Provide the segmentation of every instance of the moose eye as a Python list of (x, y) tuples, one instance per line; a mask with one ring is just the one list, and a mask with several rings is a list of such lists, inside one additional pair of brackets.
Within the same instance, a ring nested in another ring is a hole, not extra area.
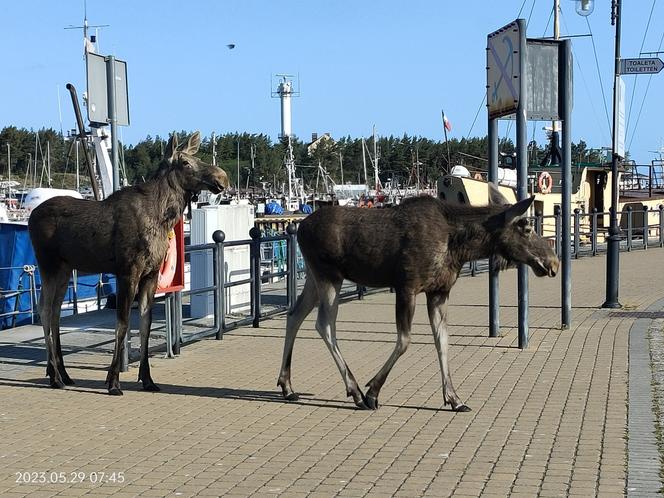
[(525, 234), (529, 234), (533, 231), (534, 227), (534, 220), (532, 219), (526, 218), (522, 218), (517, 221), (517, 225)]

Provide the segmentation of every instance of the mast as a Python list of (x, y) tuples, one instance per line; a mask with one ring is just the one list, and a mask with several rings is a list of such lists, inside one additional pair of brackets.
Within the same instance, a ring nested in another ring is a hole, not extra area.
[(379, 186), (378, 165), (378, 158), (377, 149), (376, 134), (375, 123), (373, 126), (373, 139), (374, 159), (373, 157), (374, 163), (374, 188), (376, 192), (379, 190)]
[(7, 147), (8, 169), (8, 198), (11, 202), (11, 157), (10, 144), (11, 143), (7, 142)]
[(362, 138), (362, 152), (363, 166), (365, 185), (366, 183), (368, 188), (367, 166), (366, 163), (365, 151), (366, 147), (365, 140), (366, 139)]

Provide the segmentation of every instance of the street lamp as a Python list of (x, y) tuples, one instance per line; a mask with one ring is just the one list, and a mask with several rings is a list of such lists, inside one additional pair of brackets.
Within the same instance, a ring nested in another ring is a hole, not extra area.
[(594, 0), (575, 0), (575, 4), (577, 14), (581, 16), (585, 17), (589, 15), (593, 12), (594, 8)]
[[(618, 129), (617, 112), (621, 81), (620, 76), (620, 51), (621, 29), (621, 0), (611, 0), (612, 14), (611, 20), (615, 27), (614, 83), (613, 88), (613, 120), (612, 133), (611, 198), (609, 234), (607, 241), (606, 299), (601, 307), (608, 308), (619, 308), (623, 306), (618, 302), (619, 281), (619, 266), (620, 232), (617, 213), (619, 201), (618, 166), (620, 159), (618, 148)], [(577, 14), (584, 16), (590, 15), (594, 8), (594, 0), (575, 0)]]

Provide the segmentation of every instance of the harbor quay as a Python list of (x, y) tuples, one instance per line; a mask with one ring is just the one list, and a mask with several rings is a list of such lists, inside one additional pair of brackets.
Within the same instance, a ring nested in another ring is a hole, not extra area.
[[(381, 392), (381, 405), (376, 411), (358, 410), (347, 395), (336, 365), (315, 329), (315, 311), (305, 320), (295, 343), (292, 370), (293, 389), (300, 394), (299, 401), (284, 401), (276, 384), (282, 353), (286, 322), (284, 314), (262, 321), (259, 328), (242, 327), (225, 334), (223, 340), (205, 339), (186, 346), (175, 360), (158, 353), (151, 355), (152, 376), (161, 392), (144, 392), (137, 380), (138, 362), (120, 375), (124, 396), (109, 396), (104, 382), (113, 351), (92, 334), (63, 324), (62, 340), (65, 362), (76, 385), (59, 390), (51, 389), (45, 374), (45, 350), (40, 328), (33, 326), (3, 331), (0, 336), (0, 496), (403, 496), (654, 496), (662, 487), (659, 406), (664, 375), (664, 266), (663, 248), (621, 254), (620, 309), (603, 309), (606, 258), (580, 258), (572, 266), (572, 326), (561, 331), (560, 278), (530, 279), (529, 348), (517, 348), (517, 271), (508, 270), (500, 275), (500, 338), (488, 336), (488, 276), (462, 277), (453, 288), (449, 310), (451, 372), (458, 395), (473, 411), (458, 414), (443, 406), (440, 371), (423, 295), (419, 296), (409, 348), (395, 365)], [(337, 323), (339, 347), (361, 386), (372, 378), (395, 348), (394, 293), (380, 292), (341, 304)]]

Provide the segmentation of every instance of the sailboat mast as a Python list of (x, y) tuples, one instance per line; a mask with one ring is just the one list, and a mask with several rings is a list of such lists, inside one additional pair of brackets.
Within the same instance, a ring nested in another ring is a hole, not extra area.
[(373, 125), (373, 134), (374, 164), (374, 188), (377, 192), (379, 189), (378, 163), (377, 146), (375, 125)]
[(365, 151), (366, 147), (365, 140), (366, 139), (362, 138), (362, 157), (363, 161), (364, 181), (368, 188), (368, 184), (367, 169)]
[(11, 199), (11, 155), (10, 144), (11, 143), (7, 142), (7, 153), (8, 175), (8, 199), (12, 200)]

